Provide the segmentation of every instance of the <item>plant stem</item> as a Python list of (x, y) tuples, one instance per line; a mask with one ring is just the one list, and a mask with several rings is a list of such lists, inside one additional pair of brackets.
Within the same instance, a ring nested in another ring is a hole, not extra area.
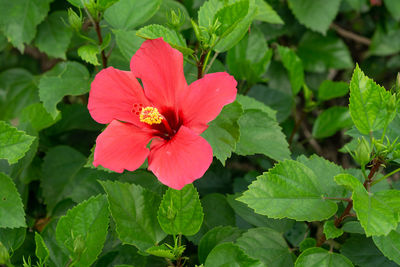
[[(95, 21), (95, 24), (94, 24), (97, 35), (98, 37), (100, 47), (101, 46), (103, 42), (103, 39), (101, 33), (101, 29), (98, 21)], [(101, 52), (101, 55), (103, 68), (106, 68), (107, 66), (107, 58), (103, 49)]]
[(333, 23), (330, 25), (330, 29), (331, 28), (337, 32), (340, 35), (346, 38), (351, 39), (357, 42), (365, 45), (368, 46), (371, 44), (371, 40), (365, 37), (361, 36), (349, 31), (344, 29), (337, 25)]
[[(363, 185), (369, 191), (371, 185), (372, 179), (377, 171), (378, 171), (382, 163), (380, 159), (374, 159), (373, 161), (373, 165), (368, 176)], [(336, 218), (334, 222), (335, 227), (339, 227), (345, 218), (349, 216), (352, 216), (350, 212), (353, 207), (353, 200), (349, 201), (347, 206), (346, 208), (340, 216), (341, 217)], [(326, 240), (326, 236), (322, 235), (318, 241), (317, 244), (318, 247), (322, 245)]]
[(215, 52), (210, 62), (205, 70), (204, 74), (207, 74), (213, 63), (217, 57), (219, 53), (217, 52)]
[(379, 178), (379, 179), (372, 182), (372, 185), (374, 185), (382, 181), (383, 180), (384, 180), (394, 174), (400, 171), (400, 168), (397, 169), (393, 171), (388, 174), (387, 174), (381, 178)]
[(349, 202), (352, 201), (350, 198), (345, 198), (331, 197), (323, 197), (324, 199), (333, 200), (337, 200)]
[(203, 68), (206, 57), (208, 53), (208, 51), (202, 51), (199, 61), (197, 61), (197, 64), (198, 74), (197, 78), (200, 79), (204, 76)]

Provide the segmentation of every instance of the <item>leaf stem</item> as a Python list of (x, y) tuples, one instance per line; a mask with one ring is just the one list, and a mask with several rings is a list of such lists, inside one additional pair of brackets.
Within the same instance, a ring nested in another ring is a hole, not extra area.
[(382, 181), (396, 173), (400, 171), (400, 168), (397, 169), (376, 180), (372, 182), (371, 186), (372, 184), (372, 186)]
[(208, 51), (202, 51), (200, 58), (197, 62), (198, 75), (197, 78), (200, 79), (204, 76), (203, 68), (204, 64)]
[(211, 67), (217, 57), (219, 53), (217, 52), (215, 52), (210, 62), (205, 70), (205, 72), (203, 73), (207, 74)]
[[(95, 24), (94, 24), (97, 35), (98, 37), (100, 47), (101, 46), (103, 42), (103, 39), (101, 33), (101, 29), (98, 21), (95, 21)], [(103, 49), (101, 52), (101, 55), (103, 68), (107, 68), (107, 58)]]
[(323, 199), (333, 200), (337, 200), (349, 202), (352, 201), (350, 198), (346, 198), (332, 197), (323, 197)]

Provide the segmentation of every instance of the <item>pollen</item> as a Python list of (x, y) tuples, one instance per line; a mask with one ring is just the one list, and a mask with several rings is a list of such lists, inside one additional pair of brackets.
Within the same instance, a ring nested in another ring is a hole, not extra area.
[(159, 113), (157, 108), (151, 107), (143, 107), (140, 113), (140, 121), (146, 123), (150, 125), (155, 124), (159, 124), (162, 122), (163, 118), (161, 114)]

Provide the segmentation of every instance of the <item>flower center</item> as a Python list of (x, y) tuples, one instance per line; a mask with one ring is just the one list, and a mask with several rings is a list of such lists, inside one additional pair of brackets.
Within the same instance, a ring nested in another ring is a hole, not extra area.
[(149, 107), (143, 107), (141, 110), (139, 117), (141, 122), (142, 122), (146, 123), (150, 125), (155, 124), (160, 124), (163, 120), (163, 118), (161, 114), (159, 113), (157, 108), (151, 107), (147, 106)]

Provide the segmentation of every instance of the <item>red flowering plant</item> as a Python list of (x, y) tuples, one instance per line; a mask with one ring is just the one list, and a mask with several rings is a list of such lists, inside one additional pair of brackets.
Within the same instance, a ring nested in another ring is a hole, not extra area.
[[(133, 57), (130, 64), (131, 71), (122, 71), (109, 67), (98, 73), (92, 83), (89, 97), (88, 108), (93, 119), (100, 123), (109, 124), (105, 130), (97, 137), (93, 163), (96, 167), (100, 165), (116, 172), (133, 171), (139, 168), (148, 157), (148, 169), (152, 171), (163, 184), (175, 189), (179, 189), (201, 177), (211, 164), (213, 155), (212, 149), (209, 143), (199, 135), (208, 128), (207, 123), (214, 119), (220, 112), (223, 106), (235, 100), (237, 91), (236, 87), (237, 83), (233, 77), (225, 72), (209, 74), (187, 86), (183, 70), (183, 55), (160, 38), (145, 41)], [(146, 147), (151, 141), (150, 150)], [(139, 83), (138, 79), (142, 81), (143, 87)]]

